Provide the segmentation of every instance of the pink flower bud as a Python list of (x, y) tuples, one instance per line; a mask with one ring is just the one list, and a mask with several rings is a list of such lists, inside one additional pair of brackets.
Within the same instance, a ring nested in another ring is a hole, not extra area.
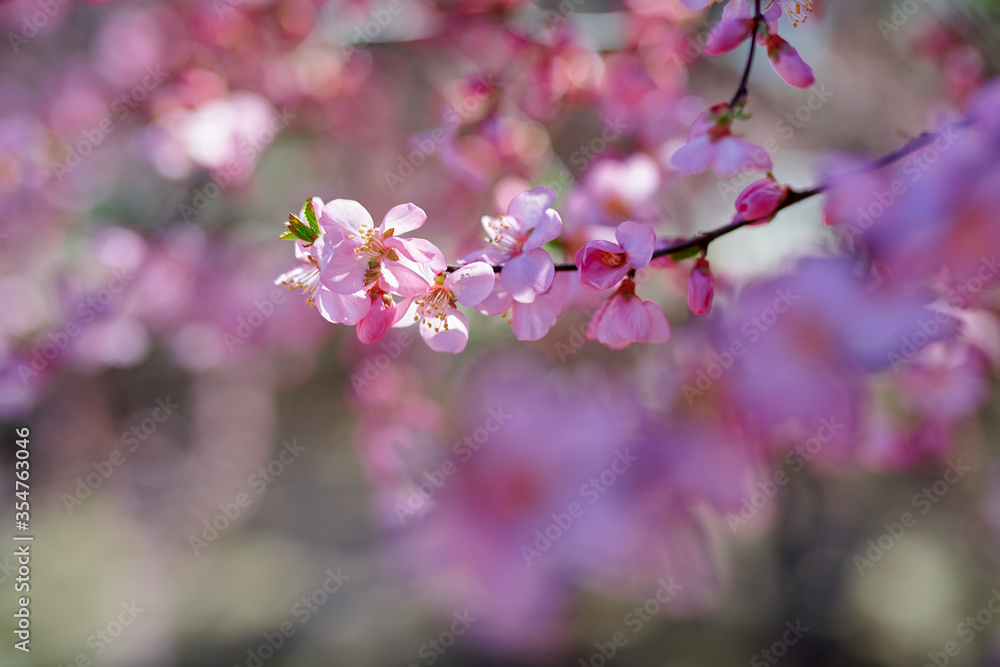
[(758, 220), (762, 223), (770, 221), (774, 216), (778, 207), (788, 194), (788, 186), (781, 186), (776, 183), (773, 178), (768, 177), (756, 181), (749, 185), (739, 196), (736, 201), (737, 221), (745, 221)]
[(687, 285), (688, 305), (692, 313), (698, 316), (706, 316), (710, 311), (714, 296), (714, 282), (710, 270), (709, 262), (703, 258), (699, 258), (696, 263), (689, 277)]
[(796, 50), (786, 41), (778, 35), (770, 35), (765, 41), (768, 57), (774, 69), (785, 82), (797, 88), (808, 88), (816, 81), (810, 66), (803, 61)]

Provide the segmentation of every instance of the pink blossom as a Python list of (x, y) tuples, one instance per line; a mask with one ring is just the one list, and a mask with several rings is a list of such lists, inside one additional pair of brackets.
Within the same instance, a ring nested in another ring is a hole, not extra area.
[[(307, 244), (302, 240), (297, 240), (295, 246), (295, 254), (299, 262), (297, 266), (278, 277), (275, 283), (287, 286), (294, 291), (300, 291), (310, 306), (316, 307), (323, 317), (333, 323), (354, 325), (367, 314), (371, 306), (371, 299), (363, 289), (351, 294), (342, 294), (332, 291), (320, 282), (320, 262), (329, 237), (321, 232), (311, 244)], [(315, 197), (309, 201), (316, 211), (322, 210), (324, 204), (320, 198)], [(300, 220), (306, 220), (305, 205), (300, 213)]]
[(671, 335), (670, 327), (661, 307), (656, 302), (639, 299), (635, 293), (635, 283), (629, 279), (625, 279), (611, 298), (605, 301), (588, 324), (586, 331), (586, 340), (598, 340), (612, 349), (622, 349), (633, 343), (666, 343)]
[(540, 187), (520, 193), (511, 201), (506, 215), (497, 218), (483, 217), (482, 223), (486, 232), (484, 248), (468, 254), (462, 258), (463, 262), (482, 260), (494, 266), (503, 266), (500, 275), (500, 284), (519, 303), (532, 303), (536, 296), (548, 290), (553, 280), (554, 268), (552, 258), (541, 246), (558, 237), (562, 229), (562, 220), (557, 212), (549, 208), (555, 198), (555, 192), (550, 188)]
[(730, 178), (745, 169), (766, 172), (771, 170), (772, 164), (769, 154), (760, 146), (731, 134), (732, 113), (727, 104), (721, 103), (712, 107), (696, 120), (691, 129), (688, 142), (674, 153), (671, 159), (673, 166), (683, 172), (693, 174), (701, 173), (711, 167), (722, 178)]
[(770, 221), (774, 216), (778, 207), (788, 195), (789, 190), (788, 186), (779, 186), (772, 177), (767, 177), (750, 184), (738, 197), (735, 204), (737, 213), (736, 221), (757, 221), (761, 223)]
[(692, 313), (698, 316), (706, 316), (710, 312), (714, 296), (714, 282), (710, 269), (709, 262), (701, 256), (697, 261), (688, 279), (687, 286), (687, 294), (688, 306)]
[(398, 326), (408, 326), (420, 321), (420, 334), (429, 347), (435, 351), (457, 353), (464, 350), (468, 341), (469, 321), (457, 308), (456, 303), (468, 307), (476, 306), (489, 296), (494, 289), (495, 275), (494, 268), (484, 262), (472, 262), (447, 275), (439, 274), (425, 293), (408, 299), (400, 304)]
[(575, 260), (581, 284), (592, 289), (607, 289), (614, 286), (631, 271), (645, 267), (651, 259), (655, 242), (655, 234), (649, 226), (625, 220), (616, 229), (617, 244), (601, 240), (590, 241), (578, 250)]
[(426, 290), (432, 276), (446, 268), (444, 254), (431, 242), (417, 238), (402, 238), (398, 236), (420, 228), (426, 220), (425, 211), (412, 204), (402, 204), (390, 209), (377, 229), (367, 211), (357, 201), (338, 199), (324, 205), (318, 224), (331, 238), (320, 261), (322, 283), (331, 291), (341, 294), (353, 294), (369, 288), (377, 281), (379, 290), (398, 296), (406, 297), (420, 295)]

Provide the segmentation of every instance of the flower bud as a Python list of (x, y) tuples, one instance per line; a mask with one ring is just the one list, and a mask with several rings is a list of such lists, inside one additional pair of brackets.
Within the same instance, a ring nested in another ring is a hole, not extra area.
[(692, 313), (698, 316), (706, 316), (710, 311), (714, 296), (714, 283), (711, 273), (709, 263), (704, 257), (698, 259), (688, 279), (687, 287), (688, 305)]
[(737, 215), (736, 221), (743, 221), (758, 220), (762, 223), (770, 221), (774, 216), (778, 207), (786, 197), (788, 192), (787, 186), (781, 186), (776, 183), (773, 178), (767, 177), (750, 184), (739, 196), (735, 204)]

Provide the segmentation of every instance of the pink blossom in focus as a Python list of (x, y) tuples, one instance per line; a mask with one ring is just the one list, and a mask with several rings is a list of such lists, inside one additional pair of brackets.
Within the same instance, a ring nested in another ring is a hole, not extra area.
[(469, 324), (467, 317), (456, 308), (456, 302), (462, 306), (471, 307), (478, 305), (492, 293), (495, 281), (494, 268), (484, 262), (472, 262), (446, 275), (439, 274), (425, 293), (405, 300), (399, 306), (399, 319), (397, 326), (407, 326), (419, 322), (421, 336), (430, 348), (436, 351), (458, 353), (465, 349), (468, 339)]
[(377, 281), (379, 290), (402, 297), (416, 296), (425, 292), (432, 276), (443, 271), (446, 266), (444, 255), (434, 244), (422, 238), (404, 238), (400, 236), (423, 226), (427, 216), (423, 210), (412, 204), (401, 204), (390, 209), (377, 229), (367, 211), (357, 201), (339, 199), (326, 203), (319, 218), (319, 224), (330, 238), (321, 261), (321, 280), (328, 289), (339, 294), (353, 294), (367, 289)]
[(625, 221), (618, 226), (615, 232), (617, 244), (607, 241), (597, 240), (586, 243), (576, 254), (576, 265), (579, 271), (579, 280), (584, 286), (600, 290), (612, 287), (625, 277), (628, 272), (645, 267), (651, 259), (656, 238), (654, 232), (649, 226), (629, 221)]
[[(320, 281), (321, 261), (328, 239), (327, 234), (320, 234), (312, 244), (307, 245), (301, 240), (297, 240), (295, 246), (295, 254), (300, 263), (294, 268), (278, 277), (274, 283), (287, 286), (294, 291), (300, 291), (306, 298), (308, 304), (317, 308), (321, 315), (330, 322), (351, 325), (355, 324), (368, 313), (371, 306), (371, 299), (362, 289), (350, 294), (340, 294), (329, 289)], [(319, 197), (313, 197), (311, 203), (316, 211), (323, 210), (323, 202)], [(300, 214), (300, 219), (305, 221), (306, 217), (304, 207)]]
[(486, 232), (484, 239), (486, 245), (483, 249), (469, 253), (462, 258), (462, 262), (485, 261), (494, 266), (502, 266), (499, 284), (519, 303), (532, 303), (537, 295), (546, 292), (553, 281), (554, 269), (552, 258), (541, 246), (558, 237), (562, 229), (562, 220), (557, 212), (549, 208), (555, 199), (555, 192), (550, 188), (540, 187), (519, 194), (511, 201), (506, 215), (497, 218), (483, 217), (482, 224)]

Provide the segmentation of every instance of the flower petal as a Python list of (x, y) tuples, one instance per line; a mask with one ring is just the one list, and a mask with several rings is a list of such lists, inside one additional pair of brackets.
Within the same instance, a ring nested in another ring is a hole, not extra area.
[(391, 230), (396, 237), (415, 230), (423, 226), (427, 218), (426, 214), (422, 209), (411, 203), (396, 206), (389, 210), (383, 219), (380, 229), (383, 233), (387, 233)]
[(546, 291), (551, 284), (554, 276), (554, 265), (551, 256), (543, 249), (539, 248), (516, 256), (506, 263), (501, 270), (500, 281), (515, 300), (524, 303), (529, 303), (535, 300), (535, 295)]
[(459, 353), (463, 351), (467, 344), (469, 333), (469, 323), (467, 317), (456, 309), (450, 308), (446, 310), (444, 321), (438, 319), (429, 321), (430, 326), (421, 322), (420, 333), (426, 343), (432, 350), (440, 352)]
[(558, 213), (551, 209), (547, 209), (541, 216), (537, 224), (524, 244), (522, 249), (525, 251), (536, 249), (553, 240), (559, 236), (562, 230), (563, 223)]
[(646, 266), (652, 258), (656, 237), (655, 233), (650, 226), (630, 221), (625, 221), (618, 226), (615, 233), (618, 244), (625, 250), (628, 261), (632, 268), (640, 269)]
[(473, 262), (454, 271), (445, 279), (444, 286), (452, 292), (459, 304), (469, 307), (477, 306), (492, 293), (496, 280), (494, 268), (484, 262)]
[(525, 341), (531, 341), (538, 340), (545, 336), (554, 324), (556, 320), (556, 314), (553, 301), (546, 297), (540, 297), (531, 303), (522, 303), (514, 302), (512, 309), (511, 324), (513, 333), (518, 340)]
[(359, 246), (355, 239), (346, 239), (335, 245), (327, 247), (320, 262), (320, 279), (322, 284), (333, 292), (346, 295), (353, 294), (364, 289), (364, 279), (367, 267), (358, 254), (353, 251)]
[(373, 343), (381, 339), (392, 325), (396, 318), (396, 304), (387, 305), (380, 294), (372, 302), (369, 312), (357, 324), (357, 336), (360, 341), (367, 344)]
[(385, 261), (379, 276), (379, 285), (381, 289), (391, 294), (403, 297), (409, 297), (418, 296), (425, 293), (431, 285), (435, 276), (427, 265), (417, 264), (401, 260), (401, 261)]
[(325, 234), (329, 234), (334, 243), (352, 235), (357, 236), (362, 227), (374, 228), (374, 223), (370, 215), (362, 205), (355, 200), (337, 199), (326, 203), (318, 214), (318, 221)]
[(399, 255), (418, 264), (426, 264), (430, 272), (434, 275), (444, 271), (447, 265), (443, 252), (434, 244), (426, 239), (418, 238), (400, 238), (390, 237), (384, 241), (385, 246), (396, 250)]
[(647, 343), (660, 344), (665, 343), (669, 341), (671, 337), (671, 327), (662, 308), (657, 302), (651, 300), (647, 300), (642, 302), (650, 318), (652, 329)]
[(707, 170), (715, 158), (716, 147), (707, 134), (695, 138), (676, 150), (671, 157), (671, 164), (679, 171), (690, 174), (698, 174)]
[(510, 309), (513, 303), (516, 303), (507, 291), (503, 287), (499, 281), (497, 281), (490, 295), (475, 307), (481, 313), (488, 316), (499, 315)]
[(322, 316), (330, 322), (352, 326), (356, 324), (367, 315), (372, 305), (371, 300), (363, 290), (353, 294), (346, 295), (335, 293), (321, 286), (317, 291), (314, 298), (318, 310)]
[(545, 212), (556, 199), (555, 190), (545, 187), (539, 187), (532, 190), (523, 192), (514, 197), (508, 207), (507, 214), (516, 219), (524, 231), (535, 228)]
[(747, 140), (732, 136), (727, 136), (716, 141), (717, 147), (713, 167), (717, 174), (724, 178), (729, 178), (743, 171), (757, 171), (766, 172), (772, 170), (772, 164), (769, 153), (762, 147)]

